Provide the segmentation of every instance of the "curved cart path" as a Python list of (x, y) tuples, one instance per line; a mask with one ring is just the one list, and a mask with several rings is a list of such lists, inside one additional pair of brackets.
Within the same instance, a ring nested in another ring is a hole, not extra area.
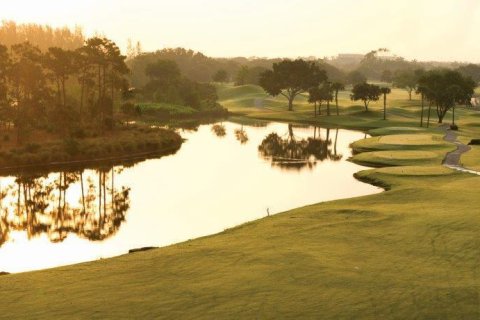
[(480, 172), (468, 169), (462, 166), (460, 161), (463, 154), (471, 150), (470, 146), (464, 144), (457, 140), (457, 135), (455, 131), (453, 131), (446, 127), (442, 127), (446, 130), (446, 134), (444, 138), (445, 141), (453, 143), (457, 146), (457, 149), (451, 152), (447, 153), (445, 158), (443, 161), (443, 166), (459, 171), (469, 173), (477, 175), (480, 175)]

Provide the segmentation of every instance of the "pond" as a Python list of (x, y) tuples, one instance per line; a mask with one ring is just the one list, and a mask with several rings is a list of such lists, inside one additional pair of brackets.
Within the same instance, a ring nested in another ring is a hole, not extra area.
[(366, 136), (361, 132), (274, 123), (255, 125), (243, 125), (231, 122), (201, 125), (195, 130), (179, 131), (186, 140), (177, 154), (140, 162), (133, 165), (123, 165), (73, 171), (58, 171), (45, 174), (28, 174), (0, 177), (0, 271), (17, 272), (49, 268), (124, 254), (131, 249), (149, 246), (164, 246), (219, 232), (243, 223), (305, 205), (331, 200), (377, 193), (380, 189), (356, 180), (352, 174), (365, 168), (347, 161), (351, 154), (350, 143)]

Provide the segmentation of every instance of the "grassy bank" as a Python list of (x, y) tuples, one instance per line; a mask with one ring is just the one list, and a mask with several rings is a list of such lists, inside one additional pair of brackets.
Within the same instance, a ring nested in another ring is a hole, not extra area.
[(27, 167), (31, 166), (38, 167), (72, 163), (99, 161), (119, 157), (126, 158), (149, 152), (154, 153), (170, 152), (178, 149), (182, 143), (182, 139), (178, 134), (171, 130), (151, 128), (143, 126), (137, 127), (121, 127), (99, 134), (94, 134), (84, 137), (61, 137), (40, 131), (33, 133), (29, 141), (19, 145), (12, 141), (5, 143), (0, 150), (0, 170), (18, 167)]
[(137, 103), (135, 107), (139, 114), (144, 118), (172, 121), (172, 120), (193, 119), (198, 119), (212, 117), (223, 117), (228, 115), (228, 111), (220, 105), (216, 105), (212, 107), (200, 109), (196, 109), (188, 106), (178, 105), (166, 103)]
[[(365, 112), (342, 96), (340, 116), (313, 118), (310, 105), (299, 103), (296, 112), (285, 112), (285, 103), (278, 99), (257, 100), (262, 93), (253, 88), (237, 93), (227, 87), (220, 95), (223, 104), (230, 110), (251, 118), (293, 121), (371, 129), (375, 137), (353, 144), (358, 151), (369, 151), (355, 155), (364, 163), (386, 166), (357, 173), (359, 179), (389, 189), (380, 194), (319, 204), (298, 209), (247, 224), (216, 235), (160, 249), (62, 268), (0, 277), (0, 286), (3, 295), (0, 307), (0, 317), (11, 318), (113, 318), (250, 319), (308, 318), (335, 319), (479, 319), (480, 313), (480, 220), (478, 216), (480, 177), (455, 171), (441, 166), (444, 154), (456, 147), (443, 141), (441, 132), (434, 130), (417, 130), (418, 101), (408, 102), (406, 92), (395, 90), (391, 97), (392, 111), (388, 121), (381, 120), (381, 106), (373, 103), (371, 112)], [(460, 108), (458, 112), (461, 141), (480, 136), (479, 118), (476, 112)], [(480, 166), (480, 159), (468, 153), (461, 159), (470, 166)]]

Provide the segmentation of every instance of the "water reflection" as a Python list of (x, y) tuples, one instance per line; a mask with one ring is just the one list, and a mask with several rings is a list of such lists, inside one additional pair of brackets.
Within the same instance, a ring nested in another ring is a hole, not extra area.
[(242, 145), (247, 143), (249, 139), (246, 130), (245, 131), (244, 126), (242, 123), (241, 128), (237, 129), (235, 129), (235, 136), (238, 142), (239, 141)]
[(338, 161), (342, 159), (342, 155), (337, 153), (338, 128), (336, 131), (335, 138), (332, 147), (332, 141), (330, 137), (330, 129), (326, 129), (326, 139), (322, 139), (319, 128), (317, 136), (317, 127), (313, 127), (313, 137), (303, 138), (296, 137), (294, 133), (294, 128), (292, 124), (288, 124), (288, 132), (284, 138), (275, 132), (269, 134), (261, 143), (257, 148), (261, 156), (271, 161), (272, 166), (288, 169), (297, 169), (308, 168), (312, 169), (317, 163), (317, 160), (321, 162), (327, 159), (334, 161)]
[(364, 168), (346, 160), (351, 154), (350, 143), (364, 137), (362, 132), (323, 129), (307, 126), (293, 126), (281, 123), (254, 125), (229, 122), (216, 123), (220, 138), (209, 123), (180, 132), (185, 142), (176, 154), (157, 159), (139, 159), (143, 162), (113, 163), (92, 169), (74, 168), (41, 173), (23, 173), (12, 176), (0, 177), (0, 271), (15, 272), (41, 269), (120, 255), (134, 248), (153, 246), (163, 246), (215, 233), (246, 222), (266, 216), (268, 207), (270, 214), (318, 202), (364, 195), (379, 192), (377, 188), (354, 179), (353, 174)]
[(214, 134), (218, 137), (224, 137), (226, 134), (226, 130), (224, 125), (222, 124), (214, 124), (211, 129)]
[(28, 240), (45, 234), (49, 240), (55, 243), (64, 241), (71, 234), (92, 241), (104, 240), (114, 235), (125, 220), (125, 216), (130, 206), (129, 194), (130, 189), (124, 186), (117, 188), (115, 184), (115, 172), (121, 170), (112, 167), (99, 169), (86, 175), (84, 171), (76, 172), (70, 172), (66, 171), (48, 175), (19, 175), (10, 183), (2, 188), (0, 195), (0, 246), (8, 240), (10, 232), (17, 231), (25, 232)]

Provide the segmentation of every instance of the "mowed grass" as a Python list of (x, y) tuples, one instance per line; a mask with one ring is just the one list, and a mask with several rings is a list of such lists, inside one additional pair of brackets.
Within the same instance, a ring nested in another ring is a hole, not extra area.
[(261, 87), (253, 85), (235, 86), (229, 84), (217, 85), (219, 102), (231, 112), (247, 117), (273, 121), (290, 121), (303, 122), (325, 126), (335, 127), (339, 126), (360, 129), (371, 129), (384, 127), (407, 126), (413, 127), (419, 125), (420, 104), (418, 100), (409, 101), (406, 90), (394, 89), (388, 97), (388, 121), (383, 120), (383, 101), (371, 102), (369, 106), (369, 111), (365, 113), (365, 108), (361, 102), (351, 102), (349, 91), (343, 91), (339, 93), (339, 116), (336, 116), (336, 107), (334, 102), (330, 104), (331, 116), (326, 116), (327, 112), (325, 102), (321, 107), (322, 115), (315, 117), (313, 104), (308, 103), (308, 94), (301, 94), (294, 100), (294, 112), (287, 112), (287, 100), (282, 96), (272, 97), (267, 95)]
[(471, 146), (472, 149), (462, 157), (462, 165), (469, 169), (475, 170), (476, 171), (480, 171), (480, 146), (476, 145), (475, 146)]
[(400, 134), (398, 135), (391, 135), (379, 136), (357, 141), (352, 144), (352, 147), (355, 151), (360, 152), (378, 150), (401, 150), (406, 148), (411, 149), (420, 149), (424, 150), (430, 148), (444, 147), (448, 149), (451, 145), (444, 141), (442, 135), (438, 134)]
[(368, 131), (369, 134), (373, 136), (391, 135), (394, 134), (407, 134), (424, 133), (429, 131), (428, 129), (421, 127), (381, 127), (383, 128), (372, 129)]
[[(384, 161), (393, 166), (362, 171), (356, 174), (357, 179), (385, 187), (388, 191), (376, 195), (316, 204), (246, 224), (219, 234), (160, 249), (62, 268), (0, 277), (1, 293), (0, 318), (76, 318), (257, 319), (480, 319), (480, 200), (478, 196), (480, 177), (455, 171), (441, 166), (441, 158), (456, 147), (443, 141), (441, 132), (435, 129), (416, 132), (419, 100), (409, 104), (406, 92), (394, 91), (392, 105), (396, 114), (386, 121), (381, 120), (381, 110), (376, 103), (368, 113), (343, 98), (342, 116), (320, 117), (314, 118), (307, 105), (297, 105), (297, 112), (285, 112), (285, 104), (267, 104), (265, 108), (251, 106), (244, 101), (235, 110), (235, 93), (228, 97), (232, 109), (251, 119), (272, 119), (310, 123), (370, 128), (384, 130), (382, 135), (356, 143), (369, 152), (361, 154), (365, 162)], [(475, 124), (479, 119), (474, 111), (459, 109), (460, 140), (467, 140), (480, 134), (480, 129)], [(480, 159), (464, 155), (472, 166), (480, 164)]]
[(343, 319), (476, 319), (480, 316), (479, 305), (480, 220), (478, 214), (480, 178), (438, 167), (417, 167), (410, 171), (400, 171), (401, 167), (373, 170), (359, 174), (360, 178), (388, 185), (393, 189), (382, 194), (309, 206), (241, 226), (217, 235), (157, 250), (52, 270), (6, 276), (0, 279), (3, 294), (0, 315), (6, 318), (114, 318), (249, 319), (306, 318)]
[(390, 166), (398, 166), (417, 165), (434, 163), (438, 163), (444, 156), (432, 151), (410, 150), (400, 150), (396, 151), (378, 151), (358, 154), (352, 157), (352, 160), (357, 163), (366, 165), (379, 167)]

